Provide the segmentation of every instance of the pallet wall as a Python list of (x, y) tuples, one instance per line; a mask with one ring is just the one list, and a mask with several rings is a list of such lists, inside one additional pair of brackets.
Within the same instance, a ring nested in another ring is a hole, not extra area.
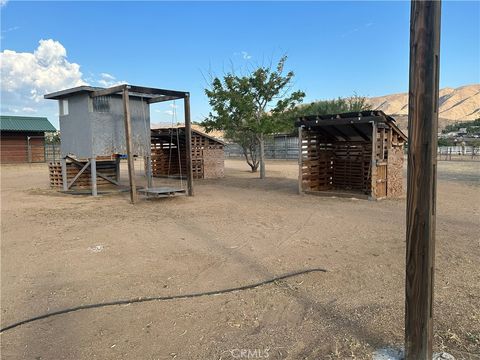
[[(53, 188), (62, 189), (63, 187), (61, 163), (59, 162), (49, 162), (50, 186)], [(97, 160), (96, 165), (97, 171), (110, 178), (115, 179), (117, 174), (116, 171), (116, 160)], [(85, 170), (75, 182), (70, 189), (91, 189), (91, 176), (90, 167)], [(67, 178), (69, 184), (81, 169), (73, 163), (67, 161)], [(101, 177), (97, 176), (97, 187), (100, 188), (112, 187), (114, 185)], [(87, 161), (79, 161), (84, 165)]]
[(302, 141), (300, 150), (301, 154), (301, 186), (303, 191), (320, 191), (333, 189), (332, 179), (333, 177), (333, 146), (326, 141), (322, 136), (313, 131), (304, 131), (302, 135)]
[(367, 142), (329, 142), (319, 134), (314, 131), (304, 131), (302, 135), (301, 154), (301, 171), (302, 191), (309, 191), (344, 190), (356, 190), (364, 193), (368, 193), (370, 186), (370, 172), (371, 144)]
[[(194, 179), (213, 178), (220, 178), (224, 176), (224, 149), (223, 144), (206, 137), (193, 133), (192, 136), (192, 171)], [(186, 163), (185, 148), (184, 144), (180, 143), (180, 149), (175, 145), (157, 138), (152, 138), (152, 152), (151, 156), (152, 162), (152, 174), (157, 177), (186, 175)], [(179, 160), (179, 151), (180, 153), (180, 163)]]
[[(380, 125), (376, 134), (376, 148), (372, 155), (372, 141), (338, 141), (328, 140), (314, 129), (302, 131), (302, 140), (300, 152), (300, 186), (302, 191), (322, 191), (335, 190), (352, 191), (371, 196), (373, 191), (376, 198), (399, 197), (403, 195), (403, 139), (391, 128), (387, 125)], [(372, 175), (374, 176), (375, 182), (372, 187)], [(373, 163), (372, 169), (372, 156), (375, 156)]]
[(334, 188), (340, 190), (352, 190), (359, 191), (365, 194), (369, 194), (371, 185), (370, 169), (371, 163), (371, 144), (368, 142), (335, 142), (333, 146), (333, 176), (332, 183)]

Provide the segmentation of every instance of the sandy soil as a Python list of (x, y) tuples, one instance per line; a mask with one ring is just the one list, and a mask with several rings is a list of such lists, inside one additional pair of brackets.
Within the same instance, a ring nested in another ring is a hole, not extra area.
[[(126, 193), (97, 197), (64, 195), (48, 189), (48, 172), (45, 164), (1, 167), (1, 326), (33, 316), (73, 306), (127, 298), (196, 292), (242, 285), (299, 269), (314, 267), (326, 268), (328, 273), (311, 273), (247, 291), (193, 299), (135, 304), (80, 311), (50, 318), (18, 327), (1, 335), (2, 359), (220, 359), (249, 358), (290, 359), (322, 359), (369, 358), (374, 349), (385, 346), (400, 346), (403, 340), (405, 223), (405, 200), (371, 201), (296, 195), (297, 166), (294, 162), (271, 161), (267, 165), (269, 179), (262, 181), (248, 171), (244, 161), (227, 160), (225, 180), (195, 181), (195, 196), (143, 201), (132, 207)], [(480, 199), (479, 163), (440, 162), (439, 166), (435, 311), (435, 349), (448, 351), (460, 359), (480, 359), (480, 241), (479, 237)], [(165, 180), (156, 180), (156, 185), (165, 184)]]

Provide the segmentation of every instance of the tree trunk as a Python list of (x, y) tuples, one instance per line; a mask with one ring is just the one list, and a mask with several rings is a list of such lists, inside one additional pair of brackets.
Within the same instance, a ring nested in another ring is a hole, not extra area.
[(258, 172), (257, 171), (259, 164), (258, 160), (256, 158), (256, 153), (255, 145), (254, 143), (253, 147), (247, 148), (244, 146), (242, 146), (244, 156), (247, 163), (251, 168), (252, 173)]
[(258, 139), (259, 143), (259, 148), (260, 146), (259, 153), (260, 173), (260, 179), (265, 179), (265, 162), (264, 143), (264, 136), (265, 135), (261, 134)]

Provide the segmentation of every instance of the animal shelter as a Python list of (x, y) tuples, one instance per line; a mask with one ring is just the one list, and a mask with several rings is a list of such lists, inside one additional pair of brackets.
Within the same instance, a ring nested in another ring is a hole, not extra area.
[(299, 177), (298, 182), (299, 192), (319, 195), (366, 198), (371, 199), (394, 198), (403, 196), (403, 177), (404, 145), (407, 140), (406, 136), (397, 126), (394, 119), (381, 111), (364, 111), (361, 112), (300, 117), (296, 122), (299, 132)]
[[(187, 155), (183, 164), (187, 182), (187, 189), (180, 187), (153, 187), (152, 182), (152, 173), (150, 164), (151, 148), (150, 117), (149, 104), (180, 99), (184, 99), (185, 126), (183, 140), (186, 153), (190, 155), (191, 139), (189, 92), (185, 92), (129, 85), (125, 84), (108, 88), (81, 86), (45, 95), (45, 99), (57, 100), (59, 104), (59, 120), (61, 135), (61, 163), (50, 164), (51, 183), (58, 184), (58, 173), (61, 172), (61, 183), (64, 191), (68, 191), (76, 184), (91, 188), (92, 195), (97, 195), (98, 179), (118, 186), (120, 178), (119, 167), (120, 156), (126, 155), (128, 162), (129, 186), (132, 204), (137, 199), (137, 191), (147, 195), (171, 195), (185, 193), (193, 195), (191, 164), (191, 157)], [(145, 187), (137, 189), (135, 179), (134, 158), (143, 158), (145, 163), (145, 172), (146, 182)]]
[[(151, 129), (151, 163), (153, 177), (182, 177), (185, 175), (186, 163), (187, 158), (186, 153), (185, 127), (170, 127), (166, 128)], [(211, 179), (224, 177), (224, 142), (198, 130), (192, 128), (191, 133), (191, 147), (192, 175), (194, 179)]]

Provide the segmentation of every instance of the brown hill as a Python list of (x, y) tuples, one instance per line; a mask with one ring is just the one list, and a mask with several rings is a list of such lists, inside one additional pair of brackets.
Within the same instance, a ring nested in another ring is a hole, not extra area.
[[(440, 98), (439, 103), (439, 125), (441, 129), (450, 123), (460, 121), (464, 121), (473, 120), (480, 117), (480, 84), (473, 84), (455, 88), (445, 88), (440, 90), (439, 94)], [(399, 126), (405, 131), (407, 126), (408, 106), (408, 93), (402, 93), (370, 98), (369, 100), (373, 109), (381, 110), (397, 119)]]

